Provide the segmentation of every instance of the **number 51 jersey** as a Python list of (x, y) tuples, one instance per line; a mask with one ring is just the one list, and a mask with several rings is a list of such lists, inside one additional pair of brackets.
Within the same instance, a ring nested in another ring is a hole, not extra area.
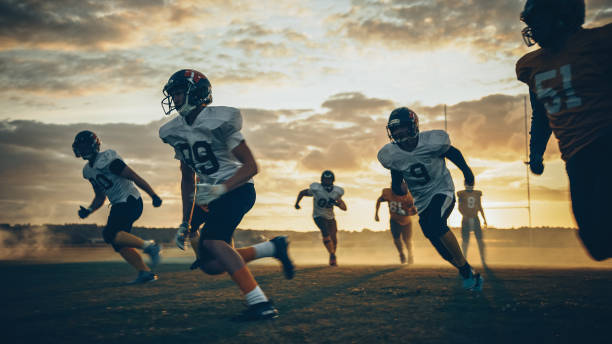
[(413, 151), (409, 152), (402, 149), (395, 143), (387, 143), (378, 153), (378, 159), (384, 168), (401, 172), (414, 199), (416, 208), (419, 213), (426, 209), (435, 194), (443, 194), (454, 198), (454, 185), (449, 171), (446, 166), (444, 155), (450, 146), (450, 139), (447, 133), (441, 130), (432, 130), (419, 133), (418, 145)]
[(205, 107), (196, 118), (192, 125), (188, 125), (183, 116), (177, 116), (162, 126), (159, 131), (159, 135), (162, 141), (172, 146), (176, 152), (174, 158), (181, 161), (192, 168), (196, 173), (200, 183), (217, 184), (222, 183), (231, 177), (242, 165), (239, 160), (230, 152), (244, 140), (240, 132), (242, 125), (242, 118), (239, 110), (231, 107), (215, 106), (217, 107)]

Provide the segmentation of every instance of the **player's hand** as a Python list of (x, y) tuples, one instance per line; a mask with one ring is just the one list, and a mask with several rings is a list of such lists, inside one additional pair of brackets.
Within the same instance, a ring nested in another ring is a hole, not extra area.
[(78, 216), (82, 219), (84, 219), (89, 216), (92, 212), (93, 211), (89, 208), (85, 208), (82, 206), (80, 206), (80, 208), (78, 211)]
[(182, 250), (184, 250), (185, 240), (188, 234), (189, 230), (189, 224), (186, 222), (184, 222), (180, 224), (175, 236), (175, 242), (178, 248)]
[(475, 180), (474, 175), (470, 173), (471, 174), (465, 175), (464, 176), (464, 185), (467, 185), (474, 186), (475, 182)]
[(542, 174), (544, 169), (543, 158), (541, 155), (530, 155), (530, 161), (528, 162), (531, 172), (537, 175), (541, 175)]
[(202, 206), (200, 205), (205, 205), (209, 204), (224, 194), (228, 190), (224, 184), (217, 184), (215, 185), (204, 183), (197, 184), (196, 197), (196, 204)]
[(339, 206), (339, 202), (337, 200), (330, 198), (328, 200), (328, 204), (332, 204), (330, 205), (334, 206), (332, 205)]
[(379, 222), (379, 217), (377, 213), (375, 216), (375, 221), (378, 222)]
[(296, 203), (294, 206), (296, 210), (297, 208), (298, 210), (301, 209), (300, 205)]
[(159, 196), (155, 195), (153, 195), (152, 198), (152, 205), (155, 207), (160, 207), (162, 204), (162, 200)]

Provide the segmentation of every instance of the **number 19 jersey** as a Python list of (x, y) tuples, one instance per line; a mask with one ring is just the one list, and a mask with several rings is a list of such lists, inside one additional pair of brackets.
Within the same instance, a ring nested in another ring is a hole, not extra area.
[(443, 155), (450, 147), (450, 139), (447, 133), (441, 130), (432, 130), (419, 133), (418, 144), (414, 150), (409, 152), (402, 149), (396, 144), (388, 142), (378, 153), (378, 159), (384, 168), (401, 172), (414, 199), (417, 210), (420, 213), (426, 209), (434, 195), (441, 194), (454, 198), (454, 185)]
[[(244, 140), (240, 132), (242, 125), (242, 118), (239, 109), (228, 107), (216, 106), (218, 107), (205, 107), (198, 115), (192, 125), (188, 124), (183, 116), (177, 116), (162, 126), (159, 131), (161, 140), (174, 148), (176, 159), (191, 167), (196, 173), (200, 183), (217, 184), (222, 183), (231, 177), (242, 165), (238, 159), (230, 152)], [(253, 183), (252, 179), (248, 181)]]

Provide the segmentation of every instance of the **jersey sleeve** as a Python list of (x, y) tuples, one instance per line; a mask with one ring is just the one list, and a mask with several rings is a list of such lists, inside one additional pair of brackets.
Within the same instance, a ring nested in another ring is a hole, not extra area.
[(216, 136), (227, 144), (228, 149), (232, 150), (242, 142), (244, 138), (240, 131), (242, 127), (242, 117), (239, 109), (232, 108), (228, 108), (226, 120), (221, 123), (214, 131), (215, 136)]
[(341, 198), (344, 194), (345, 191), (344, 190), (342, 187), (336, 186), (338, 194), (338, 198)]
[(387, 145), (384, 146), (384, 147), (379, 150), (377, 157), (382, 166), (387, 169), (392, 169), (391, 163), (392, 163), (389, 150)]
[(451, 145), (450, 138), (446, 132), (442, 130), (432, 130), (428, 139), (428, 147), (432, 154), (436, 156), (441, 156), (448, 151)]
[(116, 160), (121, 160), (122, 162), (122, 159), (114, 150), (110, 149), (105, 151), (104, 151), (99, 158), (99, 161), (96, 162), (96, 164), (99, 168), (112, 173), (111, 168), (112, 163)]
[(319, 184), (317, 183), (314, 183), (310, 184), (310, 185), (308, 190), (312, 193), (313, 193), (318, 190), (319, 186)]

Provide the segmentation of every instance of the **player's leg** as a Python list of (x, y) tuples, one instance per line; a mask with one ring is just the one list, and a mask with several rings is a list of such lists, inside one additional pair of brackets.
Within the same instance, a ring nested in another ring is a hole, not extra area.
[(401, 264), (405, 264), (406, 262), (406, 257), (403, 252), (401, 237), (402, 230), (402, 226), (392, 219), (390, 219), (390, 230), (393, 240), (395, 246), (399, 254)]
[(424, 211), (420, 213), (420, 223), (424, 234), (429, 240), (443, 258), (448, 261), (457, 268), (464, 281), (464, 288), (472, 290), (479, 290), (482, 284), (482, 280), (479, 274), (475, 274), (472, 268), (468, 263), (463, 255), (456, 239), (447, 224), (447, 220), (454, 206), (454, 199), (448, 196), (441, 194), (436, 194), (431, 200), (429, 205)]
[(486, 256), (485, 245), (483, 236), (483, 232), (478, 218), (474, 218), (474, 232), (475, 236), (478, 246), (482, 264), (483, 264), (483, 267), (486, 267)]
[(607, 158), (612, 152), (612, 139), (609, 134), (601, 138), (578, 152), (567, 162), (566, 167), (570, 183), (570, 190), (573, 212), (579, 228), (578, 234), (584, 246), (593, 259), (601, 261), (612, 257), (612, 230), (610, 230), (608, 213), (612, 205), (612, 179), (608, 176), (612, 167), (612, 162)]
[(249, 318), (269, 318), (276, 317), (278, 313), (271, 305), (268, 299), (259, 286), (238, 251), (231, 246), (233, 233), (245, 214), (251, 209), (255, 201), (255, 190), (251, 182), (231, 191), (209, 204), (209, 212), (206, 223), (202, 229), (200, 237), (199, 251), (201, 262), (200, 267), (205, 273), (215, 274), (223, 271), (228, 273), (244, 295), (249, 308), (245, 316)]
[(402, 230), (401, 235), (407, 250), (407, 258), (408, 256), (407, 263), (409, 264), (413, 264), (414, 262), (413, 250), (412, 239), (412, 223), (410, 220), (406, 225), (402, 226)]
[(470, 233), (471, 228), (470, 227), (469, 219), (463, 216), (462, 221), (461, 235), (462, 237), (462, 249), (463, 255), (467, 257), (468, 247), (469, 247)]
[(328, 228), (328, 222), (322, 217), (315, 217), (313, 219), (315, 223), (321, 232), (323, 245), (324, 245), (330, 255), (334, 253), (334, 245), (330, 236), (330, 234)]
[(326, 220), (330, 239), (331, 239), (333, 246), (333, 253), (330, 254), (329, 263), (330, 266), (337, 266), (337, 259), (336, 255), (338, 242), (337, 235), (337, 223), (335, 219), (330, 219)]
[(247, 247), (235, 249), (241, 256), (245, 262), (245, 263), (262, 258), (273, 257), (279, 260), (283, 267), (284, 276), (288, 279), (292, 279), (294, 275), (294, 265), (288, 253), (289, 239), (285, 236), (278, 236), (270, 240)]

